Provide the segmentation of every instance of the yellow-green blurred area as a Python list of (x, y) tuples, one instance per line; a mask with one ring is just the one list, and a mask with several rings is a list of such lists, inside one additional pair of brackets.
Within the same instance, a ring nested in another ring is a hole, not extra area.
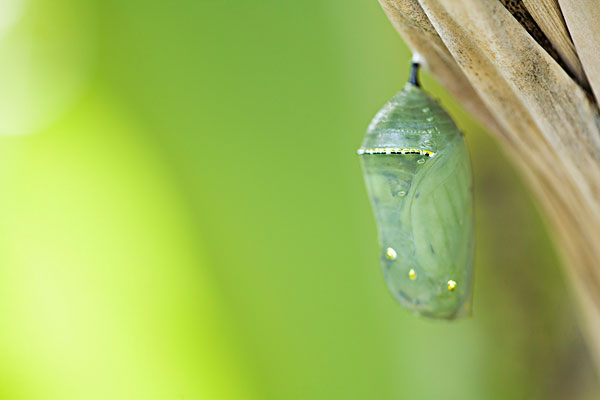
[(425, 320), (405, 311), (389, 294), (379, 268), (376, 230), (355, 151), (373, 114), (406, 82), (410, 54), (375, 0), (283, 1), (1, 0), (0, 13), (0, 400), (17, 400), (366, 399), (595, 399), (600, 396), (593, 367), (578, 327), (576, 308), (541, 216), (519, 175), (485, 130), (456, 105), (430, 76), (423, 76), (423, 87), (442, 101), (465, 131), (475, 175), (477, 250), (473, 318), (453, 322)]

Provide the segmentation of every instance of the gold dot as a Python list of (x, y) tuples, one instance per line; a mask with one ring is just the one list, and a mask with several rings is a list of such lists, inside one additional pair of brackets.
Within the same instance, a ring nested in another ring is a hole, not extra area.
[(448, 290), (450, 291), (454, 291), (456, 287), (457, 283), (453, 280), (449, 280), (448, 283)]
[(395, 250), (392, 248), (387, 248), (386, 253), (386, 257), (391, 260), (395, 260), (397, 258), (397, 254)]
[(415, 273), (414, 269), (410, 269), (410, 270), (408, 274), (408, 275), (411, 280), (415, 280), (416, 278), (416, 271)]

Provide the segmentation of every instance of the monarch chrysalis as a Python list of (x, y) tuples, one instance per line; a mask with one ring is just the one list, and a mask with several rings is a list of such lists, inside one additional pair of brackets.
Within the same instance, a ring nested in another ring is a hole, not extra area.
[(401, 304), (419, 314), (431, 317), (452, 319), (469, 313), (471, 296), (473, 253), (472, 175), (468, 153), (462, 135), (451, 118), (439, 104), (420, 89), (417, 78), (418, 64), (413, 62), (410, 82), (379, 111), (370, 124), (361, 147), (358, 151), (379, 234), (381, 265), (386, 282), (393, 295)]

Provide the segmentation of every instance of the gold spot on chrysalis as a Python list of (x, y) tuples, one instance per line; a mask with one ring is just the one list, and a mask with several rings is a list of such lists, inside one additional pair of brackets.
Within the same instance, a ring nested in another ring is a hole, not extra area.
[(448, 290), (450, 291), (454, 291), (456, 287), (457, 283), (453, 280), (449, 280), (448, 283)]
[(397, 254), (395, 250), (394, 249), (390, 247), (391, 248), (387, 248), (386, 253), (386, 257), (391, 260), (395, 260), (397, 258)]
[(411, 280), (415, 280), (416, 278), (416, 271), (415, 273), (414, 269), (410, 269), (410, 272), (409, 270), (408, 275)]

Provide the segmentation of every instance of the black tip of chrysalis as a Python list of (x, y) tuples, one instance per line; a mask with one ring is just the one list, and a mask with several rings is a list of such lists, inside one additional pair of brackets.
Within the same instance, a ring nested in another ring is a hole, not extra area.
[(418, 72), (420, 67), (420, 63), (419, 62), (415, 62), (413, 61), (411, 65), (411, 69), (409, 79), (409, 83), (417, 87), (420, 87), (420, 84), (418, 76)]

